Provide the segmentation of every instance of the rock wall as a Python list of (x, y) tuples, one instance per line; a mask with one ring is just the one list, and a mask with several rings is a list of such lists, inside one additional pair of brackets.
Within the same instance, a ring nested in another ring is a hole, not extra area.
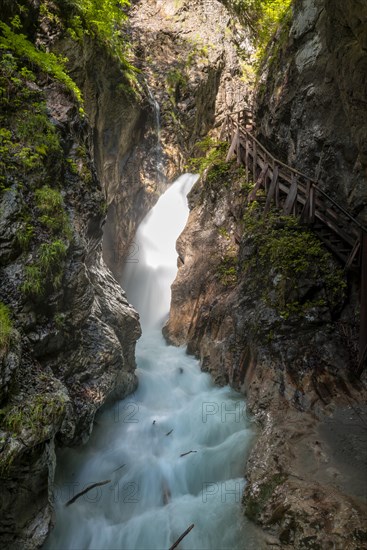
[(319, 181), (326, 191), (366, 222), (367, 186), (366, 134), (367, 130), (366, 88), (367, 56), (366, 50), (367, 30), (367, 7), (363, 1), (352, 2), (320, 0), (297, 0), (294, 4), (293, 17), (289, 17), (269, 48), (258, 90), (255, 110), (259, 137), (275, 155)]
[[(4, 339), (1, 332), (0, 366), (1, 398), (0, 421), (0, 543), (7, 548), (39, 548), (44, 541), (52, 520), (52, 488), (56, 463), (55, 445), (78, 445), (88, 441), (96, 412), (109, 401), (126, 396), (136, 388), (135, 344), (140, 335), (139, 315), (129, 304), (124, 293), (102, 258), (102, 229), (106, 215), (106, 187), (102, 175), (111, 158), (116, 163), (120, 143), (119, 129), (124, 123), (112, 124), (117, 112), (111, 108), (111, 96), (106, 99), (111, 72), (118, 81), (117, 65), (108, 64), (108, 55), (90, 40), (83, 51), (80, 69), (86, 71), (86, 109), (91, 119), (80, 114), (78, 105), (71, 92), (56, 79), (44, 72), (10, 47), (1, 51), (0, 65), (1, 93), (1, 144), (0, 299), (9, 312), (12, 326), (10, 337)], [(26, 28), (32, 40), (50, 38), (49, 46), (61, 49), (57, 34), (50, 33), (48, 17), (41, 17), (39, 1), (28, 4), (31, 16)], [(137, 106), (133, 114), (128, 108), (121, 106), (120, 117), (126, 117), (130, 133), (141, 113)], [(94, 71), (94, 83), (90, 68), (97, 61), (107, 68), (104, 73)], [(4, 3), (4, 14), (14, 17), (17, 5)], [(103, 93), (105, 102), (100, 116), (93, 111)], [(111, 128), (110, 141), (105, 137), (109, 123)]]
[(105, 255), (116, 276), (120, 274), (123, 261), (127, 254), (134, 255), (134, 248), (127, 249), (122, 243), (131, 243), (137, 224), (160, 194), (177, 176), (185, 170), (185, 165), (192, 152), (194, 144), (211, 130), (219, 126), (226, 112), (235, 111), (245, 104), (249, 89), (241, 79), (242, 74), (238, 47), (244, 41), (251, 47), (247, 31), (240, 29), (227, 9), (219, 1), (195, 0), (185, 0), (180, 2), (155, 0), (134, 2), (130, 18), (130, 29), (136, 66), (140, 69), (147, 85), (149, 115), (144, 127), (140, 118), (140, 126), (125, 140), (126, 128), (122, 129), (125, 144), (130, 143), (127, 155), (121, 148), (118, 155), (120, 165), (114, 175), (116, 184), (110, 197), (105, 240)]
[[(273, 212), (268, 220), (264, 222), (261, 204), (249, 206), (245, 202), (249, 187), (244, 182), (244, 175), (236, 165), (230, 164), (225, 175), (215, 179), (216, 170), (209, 170), (189, 194), (190, 214), (188, 222), (178, 241), (179, 271), (173, 285), (170, 318), (163, 331), (170, 344), (183, 345), (200, 359), (202, 369), (209, 372), (217, 383), (230, 385), (246, 395), (247, 407), (259, 424), (259, 435), (246, 467), (247, 485), (243, 501), (246, 515), (266, 530), (268, 547), (293, 548), (359, 548), (365, 534), (366, 507), (363, 494), (351, 482), (349, 446), (360, 456), (364, 456), (363, 423), (349, 421), (355, 409), (357, 418), (364, 416), (365, 389), (362, 383), (354, 379), (349, 370), (355, 365), (357, 339), (353, 322), (353, 306), (345, 306), (345, 287), (339, 266), (317, 242), (316, 237)], [(323, 434), (330, 428), (329, 417), (337, 416), (341, 410), (339, 425), (345, 436), (338, 438), (334, 427), (333, 447)], [(359, 487), (364, 477), (364, 465), (357, 463), (353, 474)], [(270, 238), (274, 244), (283, 241), (285, 247), (278, 247), (276, 256), (272, 257), (267, 246)], [(319, 270), (325, 264), (325, 273)]]
[[(178, 240), (179, 272), (173, 285), (170, 318), (163, 332), (170, 343), (178, 345), (187, 344), (188, 350), (200, 359), (203, 370), (209, 371), (218, 384), (228, 383), (246, 395), (248, 407), (260, 424), (259, 436), (245, 469), (248, 481), (243, 500), (246, 515), (266, 530), (268, 547), (291, 548), (362, 548), (365, 540), (366, 503), (364, 492), (360, 490), (365, 468), (354, 457), (365, 457), (363, 433), (365, 385), (353, 376), (358, 353), (358, 299), (353, 280), (344, 281), (337, 261), (329, 256), (311, 233), (274, 211), (264, 219), (262, 196), (252, 206), (245, 202), (251, 186), (237, 166), (213, 163), (189, 195), (190, 216), (184, 231)], [(287, 18), (268, 51), (255, 105), (258, 137), (274, 155), (319, 180), (329, 193), (365, 221), (366, 178), (364, 148), (366, 90), (365, 85), (364, 6), (309, 0), (294, 3), (294, 16)]]

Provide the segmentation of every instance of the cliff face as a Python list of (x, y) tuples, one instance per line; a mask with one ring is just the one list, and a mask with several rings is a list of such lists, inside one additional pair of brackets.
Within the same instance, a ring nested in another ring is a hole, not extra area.
[[(28, 3), (29, 17), (24, 23), (29, 40), (15, 37), (9, 27), (2, 27), (3, 34), (0, 64), (1, 146), (0, 184), (1, 188), (0, 257), (1, 344), (0, 355), (1, 406), (0, 419), (0, 445), (1, 501), (0, 539), (2, 546), (12, 548), (39, 548), (47, 535), (52, 513), (52, 488), (55, 466), (55, 445), (76, 445), (86, 441), (92, 429), (95, 413), (109, 400), (124, 397), (135, 389), (137, 382), (135, 371), (135, 343), (140, 335), (138, 315), (128, 303), (124, 293), (102, 259), (102, 228), (106, 214), (105, 188), (97, 174), (102, 172), (112, 145), (101, 152), (103, 139), (97, 134), (102, 122), (88, 121), (70, 90), (49, 72), (49, 65), (41, 65), (47, 56), (30, 63), (34, 51), (33, 40), (48, 37), (49, 16), (42, 15), (39, 3)], [(18, 5), (4, 3), (4, 13), (10, 18), (17, 14)], [(86, 102), (86, 111), (92, 111), (93, 104)], [(106, 82), (96, 82), (95, 86), (108, 87)], [(100, 53), (104, 65), (109, 57)], [(114, 125), (110, 132), (118, 132)]]
[(257, 96), (256, 113), (259, 138), (281, 159), (320, 181), (325, 190), (365, 221), (367, 195), (366, 176), (367, 172), (366, 143), (367, 114), (366, 103), (367, 91), (366, 87), (367, 57), (366, 47), (367, 35), (367, 5), (361, 1), (352, 2), (320, 0), (297, 0), (294, 4), (293, 15), (279, 32), (268, 51), (268, 56), (263, 65), (263, 73)]
[(178, 345), (187, 344), (188, 350), (200, 359), (202, 369), (209, 372), (217, 383), (231, 385), (246, 395), (248, 409), (256, 418), (260, 427), (258, 438), (247, 464), (247, 485), (243, 501), (245, 513), (269, 533), (268, 543), (283, 547), (303, 548), (312, 543), (314, 548), (337, 547), (359, 548), (365, 534), (364, 524), (366, 509), (361, 485), (364, 475), (365, 450), (363, 428), (365, 389), (351, 374), (357, 354), (353, 304), (345, 305), (347, 287), (340, 267), (313, 235), (290, 218), (273, 211), (264, 220), (262, 203), (248, 206), (245, 201), (249, 188), (240, 169), (235, 164), (228, 164), (224, 176), (222, 163), (220, 176), (214, 164), (189, 195), (190, 213), (189, 220), (178, 241), (179, 271), (173, 285), (170, 318), (163, 331), (169, 342)]
[[(173, 286), (170, 319), (163, 331), (167, 339), (178, 346), (187, 343), (188, 350), (199, 358), (203, 369), (210, 372), (218, 383), (229, 383), (246, 395), (249, 409), (257, 417), (261, 429), (247, 466), (248, 483), (244, 497), (245, 513), (269, 533), (268, 544), (283, 548), (360, 548), (367, 534), (363, 525), (366, 515), (365, 494), (359, 489), (364, 476), (361, 456), (365, 457), (361, 422), (354, 424), (351, 418), (365, 418), (365, 388), (352, 374), (358, 351), (358, 305), (351, 281), (346, 281), (336, 260), (329, 255), (315, 236), (292, 219), (273, 211), (264, 219), (262, 197), (250, 207), (245, 200), (251, 188), (240, 169), (222, 158), (207, 169), (189, 196), (190, 218), (178, 241), (179, 271)], [(366, 131), (364, 106), (366, 101), (363, 34), (360, 22), (365, 7), (357, 13), (340, 2), (332, 13), (331, 2), (295, 2), (294, 17), (286, 21), (288, 31), (279, 31), (257, 99), (256, 119), (259, 138), (274, 155), (313, 176), (315, 167), (327, 191), (363, 217), (366, 183), (362, 134)], [(354, 48), (345, 45), (353, 37)]]
[[(48, 533), (52, 512), (52, 488), (55, 466), (55, 445), (77, 445), (88, 440), (96, 411), (111, 399), (124, 397), (136, 388), (134, 348), (140, 333), (138, 317), (106, 265), (101, 252), (113, 271), (118, 276), (137, 225), (167, 185), (180, 171), (194, 143), (217, 124), (224, 111), (241, 106), (246, 88), (241, 82), (237, 45), (246, 36), (232, 25), (228, 11), (218, 2), (164, 2), (136, 2), (124, 32), (132, 38), (131, 58), (143, 73), (135, 78), (109, 50), (92, 27), (80, 36), (74, 2), (31, 1), (7, 2), (1, 2), (3, 18), (1, 60), (1, 123), (0, 144), (3, 161), (0, 165), (1, 203), (0, 239), (1, 389), (0, 439), (1, 451), (1, 544), (10, 547), (34, 548), (40, 546)], [(35, 42), (46, 51), (67, 56), (68, 79), (59, 61), (34, 49)], [(81, 91), (85, 116), (80, 110), (77, 85)], [(156, 100), (162, 104), (160, 117)]]
[(134, 248), (127, 249), (122, 243), (131, 243), (137, 224), (147, 211), (146, 204), (152, 204), (163, 190), (182, 172), (195, 143), (218, 125), (225, 112), (237, 110), (247, 102), (248, 87), (241, 79), (241, 61), (239, 55), (239, 46), (245, 42), (251, 47), (247, 32), (237, 26), (230, 13), (219, 1), (187, 0), (181, 1), (135, 1), (131, 11), (129, 25), (136, 64), (144, 76), (150, 103), (149, 125), (140, 128), (140, 134), (135, 132), (127, 142), (135, 144), (124, 157), (122, 149), (118, 156), (124, 174), (118, 178), (118, 185), (110, 197), (105, 246), (106, 259), (118, 276), (127, 254), (134, 254)]

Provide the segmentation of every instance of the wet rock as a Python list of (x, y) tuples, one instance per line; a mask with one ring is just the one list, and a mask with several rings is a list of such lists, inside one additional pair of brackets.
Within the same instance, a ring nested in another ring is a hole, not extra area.
[(342, 0), (300, 0), (293, 5), (293, 17), (278, 34), (270, 50), (258, 90), (256, 111), (257, 129), (260, 140), (279, 158), (319, 181), (321, 186), (337, 200), (366, 221), (366, 180), (367, 92), (365, 75), (367, 71), (367, 55), (365, 46), (367, 39), (367, 6), (361, 2), (347, 3)]
[(21, 341), (20, 335), (17, 330), (13, 329), (11, 333), (8, 346), (6, 350), (0, 354), (0, 402), (2, 402), (6, 397), (8, 393), (15, 373), (20, 364), (22, 352)]
[(17, 235), (22, 225), (20, 218), (21, 206), (20, 200), (15, 187), (13, 187), (3, 193), (1, 198), (0, 209), (0, 265), (4, 265), (17, 256), (20, 250), (20, 246), (17, 239)]

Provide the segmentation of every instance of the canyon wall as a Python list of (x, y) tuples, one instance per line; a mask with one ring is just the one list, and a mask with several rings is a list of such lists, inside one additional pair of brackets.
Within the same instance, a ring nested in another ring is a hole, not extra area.
[[(173, 286), (170, 318), (164, 330), (167, 341), (177, 345), (187, 344), (188, 350), (200, 359), (203, 370), (210, 372), (218, 384), (228, 383), (246, 395), (248, 407), (259, 423), (259, 436), (246, 467), (248, 481), (243, 502), (246, 515), (268, 531), (268, 546), (286, 548), (360, 548), (366, 536), (364, 525), (366, 514), (365, 495), (361, 485), (364, 474), (365, 449), (361, 435), (365, 416), (365, 371), (360, 381), (353, 375), (358, 359), (359, 308), (357, 279), (353, 275), (346, 279), (337, 260), (332, 257), (309, 229), (273, 209), (267, 217), (263, 215), (264, 199), (260, 194), (251, 205), (246, 199), (253, 185), (234, 161), (225, 163), (225, 153), (207, 168), (189, 196), (190, 214), (186, 228), (178, 239), (179, 271)], [(313, 177), (336, 199), (364, 221), (367, 183), (365, 165), (366, 99), (364, 26), (366, 8), (357, 2), (354, 7), (337, 2), (305, 0), (296, 1), (264, 58), (255, 105), (257, 137), (275, 156)]]
[(255, 108), (259, 139), (279, 158), (317, 180), (334, 199), (347, 206), (352, 213), (366, 223), (367, 188), (366, 184), (367, 166), (366, 144), (367, 112), (366, 97), (367, 51), (367, 5), (361, 1), (352, 2), (317, 0), (298, 0), (294, 3), (293, 14), (278, 32), (268, 50), (263, 65)]

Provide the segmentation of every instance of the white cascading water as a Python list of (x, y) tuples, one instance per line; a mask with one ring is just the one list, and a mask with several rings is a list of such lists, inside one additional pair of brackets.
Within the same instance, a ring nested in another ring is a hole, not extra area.
[(156, 144), (155, 148), (156, 150), (155, 154), (156, 160), (155, 164), (156, 166), (156, 173), (157, 181), (161, 182), (166, 179), (164, 177), (164, 173), (163, 152), (160, 137), (161, 128), (160, 119), (160, 106), (155, 97), (151, 89), (146, 82), (148, 94), (152, 108), (153, 108), (155, 123), (156, 140)]
[[(55, 493), (56, 525), (45, 547), (51, 550), (168, 550), (190, 524), (195, 526), (179, 545), (180, 550), (259, 550), (256, 533), (244, 518), (240, 502), (244, 484), (243, 475), (245, 460), (253, 434), (249, 421), (244, 413), (243, 398), (228, 387), (220, 388), (214, 386), (209, 375), (202, 373), (197, 360), (186, 354), (184, 349), (167, 346), (161, 334), (161, 328), (168, 314), (171, 284), (177, 272), (175, 242), (185, 224), (188, 214), (186, 195), (197, 177), (189, 174), (180, 177), (161, 198), (139, 227), (136, 239), (138, 247), (137, 262), (127, 263), (123, 283), (129, 299), (141, 314), (143, 335), (137, 346), (139, 388), (134, 394), (100, 414), (90, 440), (84, 448), (59, 451)], [(89, 491), (67, 507), (66, 502), (89, 485), (107, 480), (111, 482)]]

